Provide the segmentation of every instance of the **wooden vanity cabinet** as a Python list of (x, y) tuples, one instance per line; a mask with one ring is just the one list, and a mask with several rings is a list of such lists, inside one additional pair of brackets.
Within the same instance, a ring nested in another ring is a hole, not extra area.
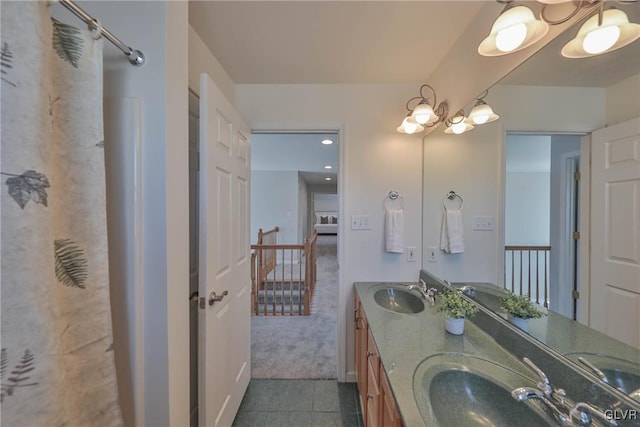
[(379, 354), (366, 320), (359, 298), (356, 293), (355, 302), (355, 310), (356, 370), (357, 382), (364, 425), (366, 427), (402, 427), (398, 410), (385, 373), (379, 358)]

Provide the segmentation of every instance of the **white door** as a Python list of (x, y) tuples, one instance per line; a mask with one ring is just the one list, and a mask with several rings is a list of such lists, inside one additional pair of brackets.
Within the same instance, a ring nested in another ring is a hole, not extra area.
[(640, 349), (640, 117), (626, 122), (596, 131), (592, 136), (591, 258), (590, 299), (590, 326), (604, 333)]
[(198, 358), (199, 372), (199, 396), (198, 409), (200, 426), (231, 426), (250, 379), (250, 256), (249, 223), (250, 131), (235, 109), (206, 74), (202, 74), (200, 82), (200, 195), (199, 294), (201, 298), (199, 312)]

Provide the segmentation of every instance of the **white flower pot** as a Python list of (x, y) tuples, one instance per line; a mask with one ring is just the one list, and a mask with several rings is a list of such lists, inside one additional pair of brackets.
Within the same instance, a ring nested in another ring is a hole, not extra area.
[(516, 317), (509, 315), (508, 318), (509, 322), (510, 322), (516, 326), (524, 331), (528, 331), (529, 318), (524, 318)]
[(445, 327), (446, 331), (450, 333), (455, 335), (459, 335), (463, 334), (464, 330), (464, 324), (465, 318), (454, 319), (450, 318), (445, 318)]

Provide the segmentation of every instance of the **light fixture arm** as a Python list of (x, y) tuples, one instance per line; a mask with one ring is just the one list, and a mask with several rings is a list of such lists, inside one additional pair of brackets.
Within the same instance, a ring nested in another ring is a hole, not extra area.
[[(560, 19), (554, 20), (549, 18), (545, 13), (550, 4), (545, 3), (542, 8), (540, 13), (540, 17), (546, 22), (551, 25), (557, 25), (565, 23), (571, 19), (584, 7), (592, 7), (599, 4), (601, 8), (601, 11), (603, 11), (606, 0), (578, 0), (574, 10), (567, 16)], [(600, 24), (601, 26), (602, 15), (600, 15)]]
[[(453, 125), (461, 123), (465, 120), (465, 113), (463, 109), (461, 109), (450, 119), (445, 119), (444, 122), (446, 126), (450, 127)], [(459, 120), (453, 120), (457, 118), (459, 118)]]
[(431, 86), (427, 84), (422, 84), (419, 91), (422, 98), (422, 99), (428, 101), (428, 97), (423, 94), (423, 90), (426, 88), (429, 88), (433, 94), (433, 106), (437, 106), (437, 98), (436, 93), (432, 86)]

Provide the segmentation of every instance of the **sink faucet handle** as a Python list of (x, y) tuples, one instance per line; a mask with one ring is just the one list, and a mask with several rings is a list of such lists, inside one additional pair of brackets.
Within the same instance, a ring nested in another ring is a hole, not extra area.
[(585, 426), (591, 424), (593, 417), (597, 418), (606, 425), (614, 427), (618, 426), (617, 422), (609, 417), (602, 411), (598, 409), (587, 403), (579, 402), (571, 409), (570, 413), (570, 417), (578, 422), (580, 426)]
[(550, 384), (549, 380), (546, 374), (539, 368), (527, 357), (523, 357), (523, 360), (526, 365), (538, 375), (540, 381), (537, 385), (540, 390), (547, 396), (549, 397), (552, 395), (553, 389)]
[(426, 299), (431, 303), (435, 303), (435, 296), (437, 292), (437, 289), (435, 288), (429, 288), (426, 292)]

